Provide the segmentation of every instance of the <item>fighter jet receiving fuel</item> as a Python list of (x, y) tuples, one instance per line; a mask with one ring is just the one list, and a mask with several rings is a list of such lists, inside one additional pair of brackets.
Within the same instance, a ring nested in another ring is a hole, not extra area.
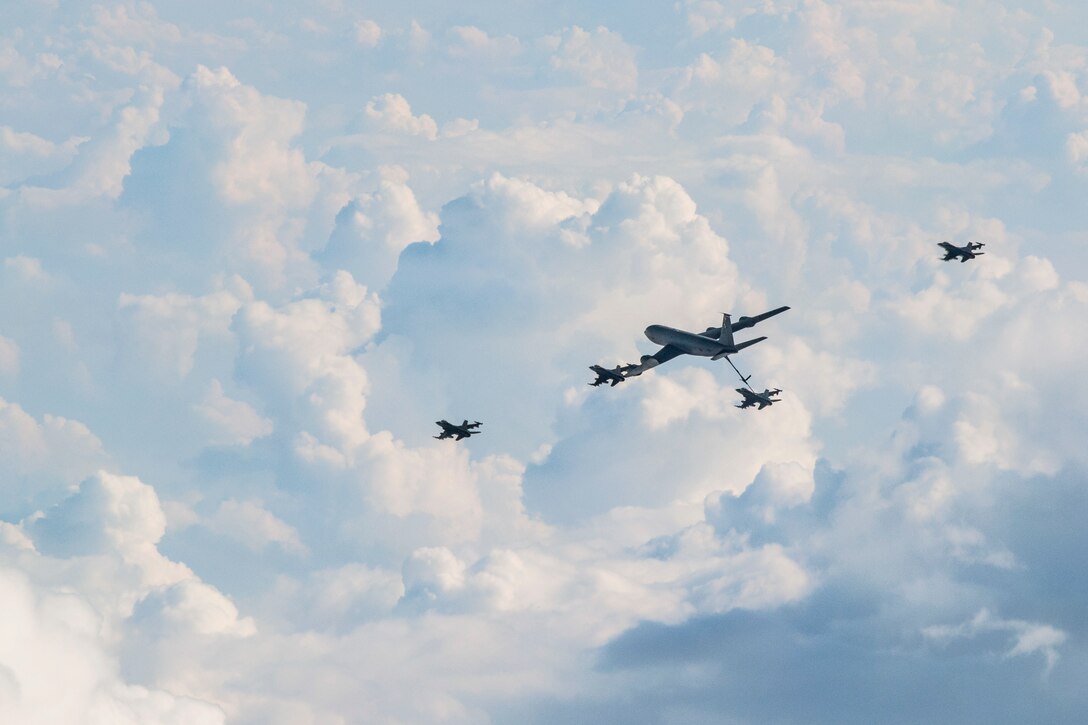
[(787, 305), (753, 317), (743, 316), (734, 324), (729, 314), (724, 314), (722, 327), (711, 327), (701, 333), (694, 333), (660, 325), (651, 325), (644, 330), (647, 338), (663, 347), (655, 354), (642, 356), (639, 363), (622, 366), (616, 369), (626, 378), (640, 375), (644, 372), (683, 354), (707, 357), (717, 360), (728, 356), (766, 339), (765, 336), (738, 343), (733, 340), (733, 331), (751, 327), (759, 322), (788, 310)]
[(622, 373), (622, 365), (612, 369), (606, 369), (598, 365), (591, 365), (590, 369), (596, 373), (597, 377), (595, 381), (588, 384), (595, 387), (609, 382), (613, 388), (625, 379)]
[(985, 246), (983, 243), (971, 242), (961, 248), (946, 241), (937, 244), (945, 250), (945, 255), (941, 261), (949, 261), (959, 257), (961, 263), (965, 262), (978, 256), (981, 256), (986, 253), (974, 251)]
[(762, 410), (776, 402), (780, 402), (780, 398), (772, 397), (782, 392), (780, 388), (772, 390), (766, 389), (761, 393), (745, 388), (736, 388), (735, 390), (743, 396), (744, 400), (734, 407), (743, 409), (758, 405), (758, 410)]
[(445, 420), (435, 421), (442, 428), (442, 432), (437, 436), (432, 436), (438, 440), (450, 438), (456, 436), (455, 440), (459, 441), (463, 439), (482, 432), (476, 429), (482, 424), (478, 422), (469, 423), (466, 418), (461, 425), (451, 424)]

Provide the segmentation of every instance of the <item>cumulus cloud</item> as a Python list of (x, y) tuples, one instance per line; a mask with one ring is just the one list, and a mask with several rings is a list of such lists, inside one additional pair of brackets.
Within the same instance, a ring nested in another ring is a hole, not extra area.
[(7, 477), (21, 485), (5, 488), (4, 511), (19, 510), (21, 506), (31, 503), (39, 504), (76, 483), (105, 461), (106, 455), (101, 441), (82, 422), (46, 413), (39, 419), (31, 415), (19, 405), (0, 398), (0, 448), (6, 463)]
[[(0, 698), (0, 711), (21, 722), (96, 721), (171, 723), (225, 723), (224, 709), (198, 696), (178, 694), (182, 689), (157, 683), (144, 671), (133, 682), (116, 653), (140, 636), (138, 623), (161, 597), (173, 603), (163, 611), (171, 623), (170, 632), (177, 635), (242, 636), (253, 633), (253, 622), (239, 617), (234, 605), (218, 591), (198, 580), (189, 568), (162, 555), (157, 547), (165, 531), (165, 519), (154, 489), (133, 477), (100, 472), (83, 481), (76, 493), (19, 524), (28, 537), (22, 542), (9, 538), (0, 556), (6, 606), (11, 615), (0, 637), (0, 662), (11, 686)], [(63, 699), (54, 697), (59, 686), (69, 693)]]
[(451, 42), (447, 51), (451, 57), (460, 59), (477, 58), (501, 58), (516, 55), (520, 50), (520, 43), (515, 36), (492, 37), (476, 26), (455, 26), (449, 32)]
[(401, 572), (371, 567), (358, 563), (350, 563), (340, 567), (314, 571), (303, 581), (284, 578), (277, 583), (277, 596), (269, 603), (279, 611), (278, 616), (292, 628), (300, 624), (318, 630), (350, 630), (361, 622), (377, 619), (391, 612), (405, 593)]
[(630, 91), (638, 86), (638, 69), (634, 49), (625, 42), (620, 34), (601, 25), (590, 32), (576, 25), (564, 30), (561, 35), (547, 37), (547, 43), (556, 50), (550, 62), (555, 70), (573, 75), (590, 87), (622, 91)]
[(381, 39), (383, 34), (382, 28), (374, 21), (369, 19), (356, 21), (355, 28), (355, 36), (358, 43), (362, 46), (372, 48), (377, 46)]
[(29, 528), (38, 549), (52, 555), (68, 558), (83, 555), (118, 554), (124, 563), (137, 569), (146, 585), (168, 584), (185, 577), (188, 568), (164, 558), (155, 547), (165, 532), (166, 520), (153, 489), (134, 477), (100, 472), (82, 482), (77, 492), (49, 509), (45, 514), (31, 519)]
[[(6, 614), (4, 627), (0, 631), (0, 715), (12, 722), (33, 723), (78, 722), (150, 723), (158, 725), (218, 725), (226, 722), (224, 711), (212, 704), (174, 695), (167, 691), (128, 684), (121, 679), (118, 666), (100, 632), (101, 623), (99, 613), (77, 594), (37, 590), (23, 573), (5, 566), (0, 571), (2, 598)], [(64, 697), (56, 697), (59, 690), (64, 690)]]
[(40, 287), (47, 285), (52, 281), (49, 274), (45, 272), (40, 259), (24, 255), (19, 255), (4, 259), (4, 273), (16, 282), (26, 285), (34, 285)]
[(167, 375), (184, 378), (192, 369), (201, 336), (227, 335), (233, 316), (252, 295), (250, 288), (240, 277), (234, 277), (219, 291), (200, 297), (174, 293), (163, 295), (136, 295), (122, 293), (118, 301), (118, 308), (124, 328), (131, 334), (124, 348), (124, 354), (133, 354), (152, 369), (153, 374)]
[(1082, 132), (1080, 133), (1072, 133), (1067, 136), (1065, 145), (1067, 158), (1077, 169), (1083, 171), (1085, 166), (1084, 162), (1088, 159), (1088, 132)]
[(312, 285), (316, 278), (306, 253), (331, 231), (336, 212), (351, 198), (352, 176), (309, 160), (296, 141), (305, 128), (305, 103), (264, 94), (237, 79), (226, 67), (211, 69), (201, 64), (185, 81), (176, 100), (180, 110), (171, 115), (168, 141), (160, 146), (143, 149), (136, 157), (132, 180), (125, 186), (124, 205), (145, 215), (171, 221), (162, 227), (141, 229), (141, 244), (156, 252), (174, 255), (182, 265), (190, 262), (186, 255), (177, 255), (178, 246), (199, 250), (258, 288), (283, 289), (287, 283)]
[(178, 84), (178, 79), (171, 76), (154, 85), (143, 86), (132, 103), (119, 109), (115, 115), (115, 124), (108, 135), (98, 137), (81, 145), (77, 156), (72, 165), (64, 171), (72, 180), (63, 190), (27, 185), (23, 192), (24, 198), (32, 205), (48, 208), (66, 204), (76, 204), (101, 196), (115, 199), (121, 195), (125, 180), (131, 170), (131, 158), (134, 153), (155, 138), (154, 134), (160, 130), (160, 115), (167, 91)]
[(80, 145), (89, 140), (89, 137), (72, 137), (60, 143), (55, 143), (32, 133), (18, 131), (3, 125), (0, 129), (0, 158), (4, 159), (4, 170), (0, 176), (0, 183), (7, 185), (24, 180), (30, 176), (46, 174), (57, 171), (65, 167), (77, 153)]
[(687, 0), (685, 6), (688, 25), (693, 35), (697, 37), (712, 31), (729, 31), (736, 27), (737, 17), (729, 13), (723, 4), (714, 0)]
[(260, 416), (249, 404), (226, 396), (221, 383), (213, 379), (206, 395), (196, 406), (197, 411), (206, 418), (209, 423), (220, 431), (216, 440), (228, 444), (246, 445), (255, 439), (270, 434), (274, 428), (271, 421)]
[(0, 335), (0, 375), (9, 377), (17, 375), (19, 370), (20, 350), (18, 345), (14, 340)]
[(216, 131), (229, 136), (225, 158), (214, 167), (213, 178), (220, 193), (230, 203), (243, 204), (266, 199), (288, 208), (306, 205), (314, 191), (314, 184), (301, 151), (289, 147), (290, 141), (303, 129), (304, 105), (292, 101), (265, 97), (255, 90), (242, 84), (225, 67), (214, 70), (201, 66), (188, 81), (204, 113), (203, 121)]
[(368, 436), (362, 416), (368, 384), (366, 372), (350, 354), (376, 334), (380, 324), (380, 311), (376, 297), (354, 281), (349, 273), (340, 271), (313, 296), (290, 302), (281, 311), (260, 300), (241, 307), (232, 324), (240, 343), (239, 377), (259, 390), (276, 413), (294, 420), (300, 434), (299, 449), (321, 455), (320, 451), (327, 448), (337, 460), (344, 461)]
[[(254, 722), (949, 721), (1083, 720), (1085, 455), (1082, 323), (1088, 298), (1078, 240), (1084, 226), (1085, 49), (1065, 29), (1084, 26), (1082, 9), (776, 0), (746, 7), (695, 0), (625, 17), (570, 4), (450, 18), (433, 8), (387, 8), (371, 19), (337, 1), (316, 3), (301, 21), (273, 7), (162, 10), (125, 2), (58, 15), (43, 4), (13, 10), (16, 33), (0, 37), (0, 203), (4, 222), (0, 328), (0, 456), (5, 462), (0, 572), (12, 626), (0, 631), (0, 712), (12, 721)], [(737, 411), (736, 376), (724, 362), (681, 358), (615, 388), (588, 388), (588, 364), (628, 362), (654, 350), (641, 331), (654, 321), (692, 330), (785, 303), (793, 309), (751, 331), (770, 338), (733, 359), (756, 383), (785, 390), (768, 411)], [(483, 435), (459, 443), (430, 440), (436, 418), (484, 420)], [(967, 265), (939, 263), (937, 240), (986, 240), (986, 255)]]
[(343, 208), (337, 216), (337, 224), (327, 244), (316, 257), (325, 265), (351, 272), (355, 279), (375, 289), (381, 289), (393, 275), (400, 252), (412, 242), (438, 240), (437, 215), (423, 210), (409, 185), (402, 169), (385, 169), (378, 188), (373, 194), (362, 195)]
[(299, 538), (297, 531), (262, 506), (259, 502), (247, 501), (237, 501), (232, 499), (222, 502), (209, 523), (209, 528), (228, 537), (236, 539), (252, 550), (260, 551), (267, 546), (275, 544), (292, 553), (305, 553), (305, 548)]
[(438, 127), (434, 119), (427, 114), (413, 115), (409, 102), (402, 95), (389, 93), (376, 98), (368, 102), (364, 110), (364, 119), (377, 130), (388, 133), (418, 136), (428, 140), (436, 139)]

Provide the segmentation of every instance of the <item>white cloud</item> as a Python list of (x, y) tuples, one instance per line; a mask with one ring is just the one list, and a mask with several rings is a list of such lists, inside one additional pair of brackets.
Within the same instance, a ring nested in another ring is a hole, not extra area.
[(118, 310), (128, 337), (123, 352), (151, 368), (152, 375), (185, 378), (193, 368), (195, 355), (202, 336), (228, 336), (232, 317), (253, 296), (249, 285), (237, 275), (225, 283), (224, 289), (199, 297), (176, 293), (161, 295), (136, 295), (122, 293), (118, 301)]
[(166, 520), (155, 491), (135, 477), (117, 475), (101, 471), (82, 482), (77, 492), (49, 509), (43, 514), (30, 518), (28, 527), (39, 550), (65, 557), (116, 554), (126, 564), (138, 572), (139, 580), (144, 587), (170, 585), (192, 574), (187, 567), (167, 559), (156, 548), (166, 529)]
[(28, 413), (19, 405), (0, 398), (0, 445), (8, 475), (14, 479), (23, 481), (23, 485), (8, 489), (4, 498), (5, 510), (14, 502), (26, 500), (37, 502), (40, 496), (54, 494), (71, 486), (93, 471), (106, 457), (100, 440), (83, 424), (78, 421), (48, 414), (43, 415), (40, 421)]
[(204, 114), (201, 119), (224, 141), (225, 158), (214, 167), (213, 178), (219, 191), (232, 204), (270, 203), (290, 209), (308, 205), (317, 186), (302, 151), (290, 147), (291, 140), (303, 130), (305, 106), (298, 102), (264, 96), (252, 87), (244, 85), (225, 68), (213, 70), (201, 65), (187, 81)]
[(71, 181), (64, 189), (55, 189), (27, 185), (23, 190), (23, 197), (32, 205), (50, 209), (60, 205), (77, 204), (102, 196), (115, 199), (122, 194), (125, 179), (130, 173), (132, 155), (154, 138), (159, 131), (161, 111), (167, 91), (178, 85), (178, 79), (171, 75), (154, 84), (142, 86), (134, 102), (117, 110), (114, 126), (109, 134), (86, 142), (80, 145), (78, 154), (70, 168)]
[(500, 37), (491, 37), (486, 32), (475, 26), (456, 26), (447, 31), (452, 41), (447, 50), (451, 57), (460, 59), (479, 58), (493, 59), (506, 58), (517, 55), (520, 51), (520, 43), (516, 37), (508, 35)]
[(383, 35), (383, 30), (377, 23), (369, 19), (365, 19), (356, 22), (355, 27), (355, 38), (360, 45), (370, 48), (376, 47), (380, 42)]
[(233, 399), (225, 395), (222, 385), (218, 380), (213, 379), (205, 396), (194, 408), (213, 426), (220, 432), (214, 439), (220, 442), (232, 445), (246, 445), (255, 439), (269, 435), (273, 430), (272, 421), (259, 415), (248, 403)]
[[(100, 472), (82, 482), (78, 491), (55, 506), (28, 518), (20, 526), (29, 536), (22, 544), (11, 538), (0, 555), (7, 623), (0, 631), (0, 672), (6, 673), (14, 687), (0, 696), (0, 712), (18, 722), (225, 723), (224, 710), (185, 688), (156, 682), (150, 667), (139, 672), (132, 683), (130, 663), (118, 660), (118, 651), (131, 647), (146, 654), (152, 642), (135, 640), (147, 636), (154, 621), (156, 637), (238, 637), (254, 633), (253, 621), (240, 617), (234, 605), (218, 591), (197, 579), (189, 568), (162, 555), (157, 547), (165, 531), (165, 519), (154, 490), (136, 478)], [(67, 694), (62, 699), (54, 696), (61, 686)]]
[(638, 83), (638, 69), (634, 49), (625, 42), (620, 34), (602, 26), (588, 32), (577, 25), (564, 30), (560, 35), (548, 38), (549, 44), (554, 47), (555, 53), (551, 59), (551, 66), (556, 70), (574, 75), (589, 87), (627, 92), (634, 90)]
[[(182, 110), (172, 115), (169, 140), (160, 151), (147, 155), (127, 201), (143, 211), (176, 219), (168, 228), (145, 231), (146, 245), (174, 249), (177, 244), (212, 257), (230, 272), (239, 272), (259, 290), (270, 288), (279, 291), (313, 283), (316, 274), (305, 251), (330, 230), (336, 213), (350, 197), (353, 175), (308, 160), (297, 139), (305, 131), (305, 103), (264, 94), (237, 79), (227, 67), (214, 70), (200, 64), (186, 80), (176, 101)], [(181, 200), (170, 189), (183, 188), (193, 192)]]
[(723, 4), (714, 0), (686, 0), (685, 6), (688, 26), (694, 36), (698, 37), (713, 31), (721, 32), (733, 30), (737, 23), (737, 17), (729, 13)]
[(414, 17), (410, 22), (407, 34), (409, 47), (411, 51), (418, 54), (423, 53), (428, 49), (432, 41), (432, 36), (431, 32), (421, 25)]
[(289, 418), (300, 431), (317, 437), (317, 441), (331, 446), (342, 455), (351, 456), (356, 448), (369, 437), (362, 415), (369, 383), (365, 371), (350, 354), (377, 333), (381, 323), (377, 298), (353, 280), (349, 273), (341, 271), (317, 290), (317, 295), (289, 303), (279, 310), (260, 300), (242, 307), (234, 319), (233, 328), (241, 347), (238, 368), (240, 378), (257, 389), (269, 404), (268, 413)]
[(349, 271), (355, 279), (377, 290), (385, 285), (395, 270), (399, 254), (408, 244), (419, 241), (435, 241), (438, 237), (438, 215), (425, 212), (420, 206), (401, 169), (383, 169), (383, 176), (375, 193), (360, 196), (345, 207), (338, 216), (338, 223), (322, 253), (317, 256), (322, 263), (328, 266)]
[(1084, 171), (1086, 166), (1085, 162), (1088, 161), (1088, 131), (1077, 133), (1071, 133), (1066, 138), (1065, 147), (1067, 159), (1080, 171)]
[(84, 600), (71, 592), (37, 590), (24, 574), (5, 566), (0, 569), (0, 596), (6, 615), (0, 638), (0, 716), (6, 721), (30, 725), (65, 722), (172, 725), (219, 725), (226, 722), (223, 711), (214, 705), (159, 690), (126, 684), (120, 677), (118, 665), (101, 636), (99, 614)]
[(736, 608), (757, 609), (772, 607), (800, 599), (812, 592), (813, 584), (808, 574), (797, 564), (784, 554), (780, 548), (772, 545), (755, 551), (745, 552), (729, 559), (727, 567), (716, 575), (693, 585), (691, 595), (697, 610), (703, 613), (722, 613)]
[(367, 566), (359, 563), (351, 563), (340, 567), (315, 571), (304, 581), (280, 578), (272, 605), (282, 610), (277, 614), (292, 626), (304, 625), (318, 630), (351, 629), (361, 621), (376, 619), (389, 614), (405, 593), (401, 573)]
[(461, 562), (447, 549), (440, 547), (416, 549), (405, 562), (402, 575), (405, 586), (405, 595), (409, 597), (435, 598), (449, 592), (459, 590), (464, 586), (465, 572), (465, 565)]
[(389, 133), (423, 137), (428, 140), (434, 140), (437, 135), (437, 124), (433, 118), (427, 114), (413, 115), (409, 102), (399, 94), (387, 93), (368, 102), (364, 110), (364, 118), (376, 130)]
[(22, 181), (31, 176), (55, 172), (65, 167), (74, 158), (82, 144), (89, 140), (89, 137), (71, 137), (61, 143), (55, 143), (32, 133), (17, 131), (7, 126), (0, 126), (0, 159), (3, 159), (3, 172), (0, 172), (0, 183), (7, 184)]
[[(1060, 721), (1085, 709), (1079, 689), (1085, 448), (1082, 326), (1088, 297), (1081, 250), (1086, 60), (1082, 42), (1044, 29), (1085, 25), (1078, 7), (772, 1), (741, 8), (700, 0), (624, 17), (570, 4), (449, 18), (437, 9), (388, 7), (369, 20), (339, 0), (324, 0), (299, 19), (276, 7), (162, 10), (127, 2), (57, 14), (47, 2), (14, 10), (18, 32), (0, 40), (0, 168), (4, 245), (0, 426), (7, 522), (0, 522), (0, 596), (14, 616), (0, 635), (0, 718), (164, 722), (784, 721), (918, 722), (936, 718)], [(587, 364), (629, 362), (655, 349), (641, 332), (652, 321), (694, 329), (785, 303), (793, 310), (750, 331), (770, 338), (734, 360), (759, 384), (786, 390), (768, 411), (737, 411), (734, 373), (725, 363), (682, 358), (615, 388), (588, 388)], [(435, 418), (482, 419), (484, 434), (459, 443), (429, 440)], [(939, 263), (936, 240), (986, 240), (986, 255), (967, 265)], [(827, 672), (872, 698), (828, 698)], [(160, 485), (95, 469), (108, 461)]]
[(223, 535), (236, 539), (252, 550), (259, 552), (269, 545), (277, 544), (290, 553), (299, 554), (306, 551), (295, 529), (266, 509), (259, 502), (230, 499), (221, 503), (216, 512), (209, 521), (209, 528)]
[(92, 35), (103, 41), (123, 41), (144, 46), (154, 46), (160, 43), (179, 43), (182, 39), (182, 32), (178, 26), (159, 18), (152, 4), (143, 2), (109, 6), (95, 6), (92, 11), (93, 24), (89, 27)]
[(185, 578), (167, 587), (156, 590), (141, 600), (133, 616), (135, 626), (159, 633), (187, 635), (225, 635), (229, 637), (249, 637), (257, 632), (251, 619), (240, 617), (236, 606), (226, 597), (213, 587), (193, 578)]
[(0, 376), (13, 377), (18, 374), (20, 367), (20, 349), (17, 343), (11, 339), (0, 335)]
[(989, 611), (982, 609), (969, 622), (956, 626), (938, 625), (925, 628), (924, 633), (927, 637), (940, 641), (946, 641), (958, 638), (970, 638), (989, 631), (1008, 632), (1015, 642), (1005, 655), (1009, 657), (1039, 653), (1044, 656), (1048, 673), (1053, 668), (1059, 657), (1057, 649), (1068, 639), (1066, 633), (1047, 625), (1018, 620), (1007, 620), (992, 616)]
[(9, 275), (16, 281), (25, 285), (33, 285), (39, 288), (50, 284), (52, 280), (49, 274), (44, 270), (40, 259), (23, 255), (12, 256), (4, 259), (4, 268), (5, 276)]

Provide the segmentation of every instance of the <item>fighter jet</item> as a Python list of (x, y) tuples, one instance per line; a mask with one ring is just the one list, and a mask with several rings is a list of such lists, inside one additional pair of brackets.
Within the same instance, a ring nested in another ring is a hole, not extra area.
[(761, 321), (790, 309), (787, 305), (753, 317), (743, 316), (733, 325), (730, 314), (724, 313), (722, 327), (711, 327), (701, 333), (693, 333), (661, 325), (652, 325), (646, 328), (645, 335), (653, 342), (664, 346), (652, 355), (641, 356), (640, 363), (621, 366), (618, 370), (626, 378), (640, 375), (644, 372), (683, 354), (709, 357), (714, 361), (738, 352), (767, 338), (765, 336), (738, 343), (734, 342), (733, 335), (734, 330), (749, 328)]
[(591, 365), (589, 369), (595, 372), (597, 376), (596, 380), (588, 384), (595, 387), (608, 382), (613, 387), (626, 380), (622, 373), (622, 365), (612, 369), (606, 369), (598, 365)]
[(451, 424), (445, 420), (435, 421), (443, 429), (439, 436), (432, 436), (438, 440), (450, 438), (456, 436), (455, 440), (459, 441), (463, 439), (483, 431), (473, 430), (480, 427), (480, 422), (469, 423), (466, 418), (461, 425)]
[(742, 394), (744, 400), (734, 407), (743, 409), (755, 406), (760, 410), (771, 405), (776, 402), (780, 402), (780, 398), (772, 397), (782, 392), (781, 389), (770, 390), (766, 389), (761, 393), (756, 392), (747, 388), (736, 388), (736, 392)]
[(945, 255), (941, 261), (949, 261), (959, 257), (961, 263), (965, 262), (978, 256), (983, 256), (984, 252), (976, 252), (975, 250), (982, 248), (985, 244), (976, 242), (970, 242), (961, 248), (946, 241), (937, 244), (945, 250)]

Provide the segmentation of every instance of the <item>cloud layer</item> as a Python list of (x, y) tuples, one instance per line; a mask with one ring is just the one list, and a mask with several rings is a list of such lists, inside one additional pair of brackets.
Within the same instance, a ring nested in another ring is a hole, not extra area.
[[(570, 722), (1082, 722), (1087, 712), (1082, 520), (1088, 515), (1083, 323), (1088, 316), (1084, 196), (1088, 186), (1088, 16), (1053, 4), (882, 3), (769, 0), (751, 8), (694, 0), (614, 11), (577, 4), (485, 4), (451, 16), (444, 4), (359, 9), (331, 1), (309, 9), (124, 2), (20, 6), (0, 36), (0, 552), (0, 720), (31, 723)], [(641, 334), (653, 322), (692, 330), (786, 304), (793, 309), (759, 326), (769, 339), (734, 359), (755, 385), (783, 388), (782, 402), (766, 411), (738, 410), (731, 367), (683, 357), (615, 388), (590, 388), (588, 365), (631, 362), (656, 349)], [(458, 444), (431, 439), (437, 418), (483, 420), (483, 435)], [(938, 241), (986, 240), (986, 256), (966, 265), (939, 263)]]

